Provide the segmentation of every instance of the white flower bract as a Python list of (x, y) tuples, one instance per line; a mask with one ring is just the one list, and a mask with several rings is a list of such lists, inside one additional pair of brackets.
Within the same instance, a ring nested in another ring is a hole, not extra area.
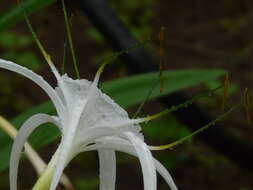
[(126, 111), (119, 106), (109, 97), (102, 92), (98, 87), (99, 78), (102, 71), (99, 69), (93, 82), (84, 79), (80, 80), (74, 80), (65, 75), (61, 76), (53, 65), (50, 66), (57, 80), (58, 86), (55, 88), (51, 87), (42, 77), (27, 69), (12, 62), (0, 59), (0, 67), (20, 74), (30, 79), (42, 88), (48, 95), (52, 101), (57, 111), (57, 116), (52, 116), (45, 114), (36, 114), (29, 118), (21, 127), (18, 135), (14, 142), (11, 154), (10, 165), (10, 190), (17, 190), (17, 178), (19, 162), (23, 146), (29, 136), (36, 128), (42, 124), (50, 122), (56, 125), (60, 130), (62, 135), (61, 142), (53, 158), (50, 166), (52, 170), (52, 178), (50, 186), (50, 190), (55, 190), (65, 167), (78, 153), (89, 151), (98, 151), (100, 168), (100, 190), (114, 190), (116, 179), (116, 160), (115, 151), (120, 151), (130, 154), (139, 158), (141, 165), (145, 190), (157, 190), (156, 170), (164, 178), (172, 190), (177, 189), (169, 173), (152, 155), (147, 145), (144, 141), (139, 124), (146, 119), (130, 119)]

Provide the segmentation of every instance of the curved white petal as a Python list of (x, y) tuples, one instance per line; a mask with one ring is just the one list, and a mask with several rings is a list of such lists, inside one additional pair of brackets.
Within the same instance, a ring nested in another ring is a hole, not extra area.
[(57, 157), (57, 161), (55, 167), (55, 171), (53, 175), (51, 184), (50, 186), (50, 190), (55, 190), (57, 186), (62, 175), (64, 169), (69, 160), (70, 160), (74, 157), (74, 153), (71, 151), (73, 138), (74, 137), (73, 134), (69, 135), (65, 135), (63, 132), (63, 136), (60, 144), (59, 151), (59, 156)]
[(90, 134), (96, 133), (97, 130), (102, 131), (106, 131), (104, 132), (108, 134), (106, 136), (115, 134), (117, 132), (130, 131), (136, 133), (138, 133), (141, 129), (139, 125), (135, 125), (139, 123), (139, 119), (135, 119), (129, 120), (131, 119), (126, 119), (122, 121), (110, 121), (102, 123), (103, 122), (99, 122), (94, 126), (86, 128), (84, 128), (76, 133), (75, 138), (76, 144), (83, 144), (83, 142), (85, 139), (84, 137), (90, 136), (87, 134), (92, 133)]
[(62, 75), (64, 76), (58, 77), (57, 82), (58, 80), (58, 87), (56, 87), (56, 90), (58, 94), (68, 108), (71, 114), (74, 108), (75, 109), (76, 109), (78, 105), (76, 104), (82, 104), (86, 101), (87, 97), (91, 84), (91, 82), (87, 80), (84, 79), (80, 80), (74, 80), (67, 76), (67, 74)]
[(90, 118), (97, 117), (95, 116), (100, 115), (100, 113), (96, 112), (92, 113), (92, 109), (95, 107), (95, 103), (97, 99), (102, 93), (97, 87), (99, 79), (101, 72), (97, 72), (96, 76), (95, 76), (94, 80), (91, 84), (89, 88), (88, 94), (85, 97), (85, 99), (79, 107), (78, 114), (78, 122), (79, 126), (76, 127), (80, 130), (80, 128), (88, 125), (88, 126), (90, 125), (82, 122), (83, 121), (87, 121), (88, 124), (90, 120)]
[[(69, 91), (66, 85), (64, 80), (64, 76), (61, 76), (53, 64), (50, 64), (50, 67), (54, 75), (57, 80), (58, 85), (61, 91), (63, 96), (61, 97), (64, 98), (64, 101), (62, 102), (66, 103), (67, 107), (68, 107), (67, 112), (69, 112), (69, 110), (71, 107), (72, 106), (70, 101), (68, 101), (68, 98), (70, 98), (72, 92)], [(67, 76), (66, 74), (65, 76)]]
[(102, 137), (118, 135), (123, 134), (123, 132), (125, 132), (131, 130), (131, 127), (125, 127), (120, 129), (116, 129), (113, 127), (98, 127), (94, 128), (88, 128), (83, 130), (82, 133), (85, 134), (82, 139), (80, 138), (75, 139), (73, 148), (75, 152), (76, 150), (78, 154), (83, 147), (84, 149), (87, 145), (88, 144), (96, 142), (96, 140)]
[(24, 123), (20, 129), (18, 134), (15, 139), (12, 148), (10, 160), (10, 171), (9, 175), (10, 181), (10, 189), (13, 190), (17, 190), (17, 180), (18, 168), (22, 149), (27, 139), (30, 135), (36, 128), (42, 124), (50, 122), (56, 124), (54, 125), (58, 126), (58, 122), (55, 117), (50, 116), (45, 114), (36, 114), (31, 117)]
[[(126, 153), (135, 156), (139, 157), (138, 156), (134, 147), (125, 140), (124, 139), (116, 138), (109, 138), (101, 140), (101, 143), (91, 145), (82, 149), (82, 152), (98, 150), (104, 149), (108, 150), (114, 150)], [(158, 172), (164, 179), (170, 187), (171, 190), (177, 190), (177, 188), (172, 178), (172, 177), (167, 170), (160, 162), (153, 158), (156, 169)]]
[(100, 173), (100, 190), (113, 190), (115, 189), (116, 177), (116, 158), (115, 151), (111, 150), (98, 150), (99, 159)]
[(130, 132), (126, 132), (126, 136), (130, 141), (134, 147), (138, 155), (138, 157), (140, 161), (142, 169), (144, 185), (144, 189), (147, 190), (156, 190), (157, 184), (156, 170), (154, 164), (153, 158), (151, 153), (148, 148), (146, 144), (134, 134)]
[(60, 99), (57, 95), (54, 89), (40, 76), (28, 69), (12, 62), (1, 59), (0, 60), (0, 68), (2, 68), (15, 72), (24, 76), (28, 78), (34, 82), (42, 88), (48, 95), (54, 104), (59, 115), (63, 115), (65, 110), (62, 103)]
[(54, 190), (57, 186), (57, 185), (65, 167), (70, 161), (74, 156), (81, 152), (82, 148), (82, 147), (86, 147), (89, 143), (94, 143), (96, 139), (107, 136), (120, 134), (125, 131), (128, 131), (130, 127), (125, 127), (120, 130), (113, 127), (98, 127), (96, 128), (88, 128), (84, 130), (85, 134), (82, 139), (74, 139), (73, 133), (69, 133), (69, 134), (63, 136), (60, 149), (59, 152), (59, 156), (55, 171), (50, 188), (50, 190)]
[(170, 186), (171, 190), (177, 190), (177, 188), (172, 178), (172, 177), (168, 171), (158, 160), (154, 159), (156, 169), (161, 176), (162, 176), (169, 186)]

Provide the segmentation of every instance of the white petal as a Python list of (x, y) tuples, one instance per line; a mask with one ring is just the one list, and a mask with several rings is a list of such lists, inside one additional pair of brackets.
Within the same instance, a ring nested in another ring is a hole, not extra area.
[(72, 147), (71, 147), (73, 139), (73, 134), (71, 135), (65, 135), (63, 132), (63, 136), (60, 144), (59, 151), (59, 156), (56, 158), (58, 159), (56, 163), (55, 170), (54, 175), (53, 173), (52, 181), (50, 186), (50, 190), (55, 190), (57, 186), (62, 175), (64, 169), (67, 164), (74, 156), (73, 152), (71, 150)]
[(99, 77), (99, 71), (89, 89), (89, 93), (85, 96), (86, 100), (86, 101), (82, 106), (80, 118), (80, 121), (78, 130), (80, 131), (84, 128), (96, 126), (101, 126), (106, 123), (115, 121), (116, 122), (124, 120), (129, 120), (127, 112), (118, 105), (109, 97), (103, 93), (97, 87), (97, 85)]
[(55, 74), (58, 73), (59, 72), (55, 69), (54, 68), (53, 72), (55, 75), (57, 80), (58, 85), (62, 94), (61, 98), (65, 100), (63, 101), (67, 106), (67, 112), (69, 113), (75, 105), (71, 100), (74, 98), (72, 97), (74, 93), (70, 90), (69, 90), (67, 85), (66, 85), (64, 80), (64, 76), (68, 76), (66, 75), (62, 76), (62, 77), (58, 74), (59, 75)]
[(64, 112), (64, 108), (62, 103), (60, 99), (57, 95), (54, 89), (40, 76), (28, 69), (12, 62), (1, 59), (0, 60), (0, 68), (2, 68), (15, 72), (24, 76), (28, 78), (34, 82), (42, 88), (48, 95), (54, 104), (59, 115), (62, 115)]
[(95, 86), (93, 95), (89, 96), (91, 98), (89, 98), (85, 107), (82, 112), (83, 112), (80, 119), (80, 127), (86, 127), (101, 126), (105, 124), (106, 123), (115, 123), (120, 122), (125, 120), (129, 120), (129, 118), (127, 112), (118, 105), (109, 97), (103, 93), (98, 89)]
[(74, 147), (73, 149), (77, 151), (79, 151), (75, 153), (79, 153), (80, 149), (84, 148), (88, 144), (96, 142), (97, 139), (103, 137), (109, 136), (120, 135), (124, 132), (132, 130), (131, 129), (131, 127), (125, 127), (118, 129), (113, 128), (115, 127), (97, 127), (95, 128), (89, 128), (85, 129), (82, 131), (83, 137), (81, 136), (78, 137), (80, 138), (75, 138), (74, 143)]
[(86, 101), (84, 100), (88, 98), (87, 97), (90, 87), (92, 83), (89, 81), (85, 79), (79, 80), (74, 80), (67, 76), (67, 74), (65, 74), (58, 80), (62, 80), (63, 83), (66, 91), (70, 92), (68, 96), (67, 97), (65, 93), (64, 95), (63, 89), (62, 89), (59, 87), (56, 88), (59, 95), (64, 101), (66, 104), (67, 102), (65, 101), (68, 101), (70, 105), (74, 106), (73, 107), (77, 106), (74, 104), (78, 101), (76, 100), (81, 100)]
[[(133, 146), (129, 144), (126, 140), (118, 138), (103, 138), (105, 139), (101, 140), (101, 143), (96, 144), (86, 147), (82, 150), (83, 152), (95, 150), (107, 149), (111, 149), (129, 154), (134, 156), (138, 156)], [(162, 166), (162, 164), (160, 162), (153, 158), (156, 169), (158, 172), (165, 180), (168, 184), (170, 186), (171, 190), (177, 190), (177, 188), (171, 176), (164, 166)]]
[[(92, 98), (92, 96), (96, 94), (95, 93), (97, 88), (95, 83), (92, 83), (92, 84), (89, 91), (87, 96), (87, 100), (84, 102), (81, 100), (75, 100), (76, 102), (74, 108), (77, 107), (76, 109), (70, 110), (69, 109), (69, 113), (71, 113), (71, 118), (69, 118), (69, 123), (66, 123), (65, 126), (68, 126), (64, 132), (62, 138), (60, 150), (58, 163), (57, 163), (54, 175), (53, 174), (52, 182), (50, 186), (50, 190), (55, 190), (58, 184), (64, 169), (68, 162), (77, 154), (78, 150), (78, 146), (75, 147), (74, 140), (75, 138), (75, 134), (78, 134), (77, 130), (81, 115), (83, 110), (88, 111), (86, 108), (86, 104), (88, 103), (88, 99)], [(60, 87), (66, 99), (67, 104), (72, 109), (71, 104), (73, 103), (69, 102), (68, 96), (69, 97), (70, 97), (68, 93), (70, 93), (67, 89), (63, 88)], [(60, 83), (62, 80), (59, 79)], [(64, 89), (65, 91), (66, 89), (66, 95), (65, 93)], [(90, 137), (89, 135), (88, 140)]]
[(156, 169), (160, 175), (164, 178), (168, 185), (170, 186), (171, 190), (177, 190), (177, 188), (172, 178), (172, 177), (168, 171), (158, 160), (154, 159)]
[(154, 164), (153, 158), (152, 155), (147, 146), (143, 141), (130, 132), (126, 132), (126, 135), (127, 137), (133, 145), (138, 155), (138, 157), (140, 161), (142, 169), (144, 184), (144, 189), (147, 190), (156, 190), (157, 184), (156, 170)]
[(18, 134), (15, 139), (14, 142), (11, 153), (10, 162), (10, 175), (9, 173), (10, 181), (10, 189), (12, 190), (16, 190), (17, 188), (17, 180), (18, 168), (21, 154), (23, 146), (27, 139), (30, 135), (36, 128), (42, 124), (46, 123), (51, 122), (57, 125), (58, 123), (55, 119), (55, 118), (45, 114), (36, 114), (31, 117), (24, 123), (20, 129)]
[[(125, 131), (130, 131), (137, 134), (141, 129), (139, 125), (135, 125), (139, 123), (139, 120), (137, 119), (129, 120), (131, 119), (125, 119), (127, 120), (120, 121), (116, 121), (104, 122), (104, 124), (100, 122), (99, 122), (94, 126), (93, 126), (86, 128), (84, 127), (76, 133), (75, 138), (77, 140), (75, 140), (77, 144), (83, 144), (83, 141), (86, 139), (83, 137), (89, 137), (89, 133), (93, 134), (96, 133), (96, 130), (103, 131), (105, 131), (105, 136), (112, 135)], [(80, 125), (79, 127), (81, 127)], [(98, 138), (97, 136), (96, 138)], [(89, 139), (91, 139), (90, 137)]]
[(72, 91), (68, 91), (67, 87), (65, 85), (63, 78), (59, 73), (55, 67), (54, 64), (49, 64), (50, 67), (54, 75), (57, 80), (58, 85), (61, 89), (63, 93), (64, 99), (66, 95), (67, 96), (69, 97), (71, 92)]
[[(65, 87), (64, 82), (62, 82), (62, 78), (59, 78), (59, 85), (63, 84), (63, 87), (59, 86), (60, 87), (65, 98), (68, 106), (70, 109), (74, 105), (72, 110), (68, 110), (71, 116), (69, 123), (64, 124), (64, 129), (66, 128), (65, 132), (64, 130), (59, 157), (59, 161), (56, 166), (55, 174), (54, 174), (50, 188), (50, 190), (54, 190), (56, 188), (63, 171), (66, 165), (79, 151), (79, 142), (77, 138), (74, 136), (79, 133), (78, 128), (86, 126), (81, 124), (80, 123), (82, 114), (88, 117), (84, 117), (89, 119), (89, 115), (86, 113), (90, 112), (89, 108), (93, 106), (93, 100), (97, 95), (100, 91), (98, 90), (97, 85), (99, 78), (99, 74), (97, 74), (94, 81), (91, 85), (88, 92), (87, 97), (84, 102), (82, 99), (73, 100), (73, 103), (67, 98), (74, 93), (71, 91), (69, 92)], [(95, 136), (101, 137), (99, 136), (104, 136), (105, 130), (98, 130), (98, 134), (95, 130), (89, 134), (85, 134), (84, 139), (80, 143), (84, 144), (86, 142), (93, 140)], [(75, 138), (77, 142), (73, 142)]]
[(64, 123), (65, 126), (69, 126), (67, 128), (63, 127), (63, 131), (62, 136), (63, 134), (61, 141), (59, 149), (59, 155), (57, 163), (55, 167), (55, 172), (52, 178), (52, 181), (50, 186), (50, 190), (55, 190), (58, 184), (62, 174), (65, 167), (72, 158), (76, 155), (77, 151), (73, 145), (75, 135), (76, 131), (76, 128), (79, 122), (78, 117), (71, 117), (70, 119), (74, 118), (73, 119), (75, 120), (70, 120), (69, 123)]
[(113, 190), (115, 189), (116, 175), (116, 160), (115, 151), (111, 150), (98, 150), (99, 157), (100, 175), (100, 190)]

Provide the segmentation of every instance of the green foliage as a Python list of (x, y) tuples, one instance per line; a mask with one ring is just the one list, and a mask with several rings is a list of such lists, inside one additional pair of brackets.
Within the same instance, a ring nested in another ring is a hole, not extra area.
[[(109, 2), (112, 8), (116, 11), (120, 18), (127, 26), (135, 36), (138, 39), (146, 39), (150, 37), (152, 33), (152, 27), (150, 23), (152, 23), (152, 20), (154, 16), (154, 1), (150, 0), (138, 1), (134, 1), (124, 0), (120, 1), (110, 0)], [(86, 35), (94, 41), (95, 41), (100, 44), (104, 42), (103, 38), (99, 32), (93, 27), (91, 27), (86, 30)]]
[(56, 0), (23, 0), (23, 6), (17, 6), (13, 0), (13, 2), (15, 6), (10, 10), (9, 9), (6, 13), (2, 13), (0, 17), (0, 31), (5, 30), (9, 27), (18, 22), (19, 21), (24, 20), (24, 16), (23, 18), (24, 12), (24, 8), (28, 15), (45, 7), (53, 3)]
[(241, 30), (244, 30), (248, 24), (248, 21), (246, 17), (240, 16), (241, 17), (233, 18), (224, 18), (220, 20), (220, 24), (221, 28), (225, 30), (226, 32), (232, 36), (234, 36), (240, 34)]
[[(10, 157), (11, 146), (10, 142), (9, 144), (3, 145), (1, 145), (1, 151), (0, 149), (1, 154), (0, 159), (1, 160), (0, 165), (0, 171), (1, 171), (5, 170), (8, 166)], [(4, 140), (3, 138), (3, 142), (7, 142), (9, 141), (4, 141)]]
[[(10, 60), (28, 68), (35, 71), (39, 71), (41, 68), (41, 62), (37, 56), (37, 55), (27, 49), (32, 43), (32, 38), (26, 35), (22, 35), (9, 31), (0, 32), (0, 49), (2, 49), (5, 51), (1, 51), (0, 57), (5, 59)], [(24, 91), (22, 90), (22, 86), (20, 85), (22, 81), (19, 77), (13, 77), (7, 72), (1, 71), (0, 78), (0, 85), (1, 87), (0, 92), (2, 96), (0, 100), (0, 109), (5, 108), (5, 113), (12, 113), (18, 112), (27, 108), (31, 105), (31, 100), (26, 97)], [(13, 98), (18, 91), (19, 95), (15, 97), (15, 101), (13, 101)], [(9, 81), (8, 83), (5, 81)]]
[(91, 27), (89, 28), (85, 31), (87, 36), (88, 36), (92, 39), (96, 41), (97, 43), (102, 44), (104, 43), (104, 40), (102, 36), (95, 28), (96, 27)]
[[(148, 73), (146, 74), (138, 75), (124, 78), (105, 83), (104, 82), (103, 89), (104, 91), (123, 107), (126, 108), (140, 103), (144, 101), (148, 93), (151, 89), (153, 85), (158, 86), (159, 82), (159, 77), (158, 73)], [(150, 99), (154, 99), (163, 95), (187, 88), (198, 84), (212, 80), (224, 74), (224, 71), (220, 70), (209, 71), (207, 70), (185, 70), (181, 71), (176, 71), (164, 72), (164, 92), (160, 93), (158, 87), (154, 89)], [(50, 125), (46, 125), (34, 133), (30, 139), (30, 143), (37, 148), (42, 146), (52, 141), (57, 138), (58, 134), (56, 128)], [(24, 121), (30, 116), (36, 113), (44, 113), (51, 114), (55, 113), (54, 106), (48, 102), (41, 105), (35, 107), (23, 113), (17, 117), (13, 121), (12, 119), (12, 124), (18, 128), (19, 128)], [(0, 130), (0, 139), (1, 143), (0, 152), (0, 171), (4, 170), (8, 165), (9, 156), (11, 140)], [(186, 132), (182, 131), (182, 135)]]
[[(211, 99), (207, 98), (199, 99), (198, 103), (202, 106), (207, 109), (213, 109), (221, 106), (221, 104), (223, 96), (223, 90), (219, 90), (221, 91), (217, 91), (215, 98)], [(212, 80), (204, 84), (208, 91), (209, 90), (216, 88), (217, 86), (221, 86), (223, 82), (221, 80), (215, 79), (216, 80)], [(232, 83), (229, 85), (228, 92), (228, 96), (230, 97), (238, 93), (239, 88), (238, 84), (234, 83)]]
[(82, 178), (80, 179), (76, 179), (75, 182), (75, 186), (77, 190), (90, 189), (90, 190), (94, 189), (98, 189), (97, 188), (99, 184), (99, 182), (97, 178), (84, 179)]
[(129, 107), (137, 104), (143, 102), (143, 101), (147, 95), (152, 90), (150, 98), (151, 99), (170, 93), (177, 91), (205, 82), (207, 82), (216, 78), (223, 75), (225, 72), (221, 70), (182, 70), (178, 71), (165, 72), (163, 73), (164, 79), (164, 92), (160, 93), (159, 79), (159, 75), (156, 73), (142, 74), (132, 77), (128, 77), (106, 83), (101, 88), (114, 99), (118, 103), (123, 107)]
[(5, 31), (0, 33), (0, 45), (2, 48), (9, 49), (18, 48), (22, 48), (31, 44), (32, 40), (31, 38), (27, 36), (17, 35), (14, 33), (9, 31)]
[[(175, 119), (172, 115), (168, 115), (168, 116), (162, 118), (158, 120), (154, 120), (154, 121), (142, 124), (142, 130), (145, 135), (149, 137), (155, 141), (155, 144), (151, 144), (153, 145), (157, 145), (159, 146), (163, 144), (168, 144), (169, 142), (167, 141), (173, 142), (186, 136), (190, 134), (191, 132), (182, 124)], [(169, 154), (169, 152), (159, 152), (157, 156), (156, 156), (163, 164), (166, 168), (168, 168), (172, 169), (176, 167), (178, 163), (187, 160), (187, 156), (182, 152), (178, 154)]]
[(34, 71), (39, 71), (41, 69), (41, 65), (42, 65), (39, 59), (34, 53), (30, 52), (24, 52), (21, 54), (16, 56), (16, 62), (23, 66), (24, 66)]
[[(154, 16), (154, 1), (151, 0), (135, 1), (124, 0), (120, 1), (111, 0), (107, 2), (110, 4), (111, 8), (112, 7), (123, 22), (136, 38), (137, 39), (144, 40), (149, 39), (152, 33), (152, 27), (151, 23)], [(98, 43), (99, 44), (103, 44), (104, 40), (102, 36), (94, 27), (91, 27), (86, 30), (86, 35), (94, 41)], [(106, 52), (101, 52), (102, 55)], [(97, 56), (101, 57), (101, 54)]]
[(39, 71), (41, 67), (41, 62), (40, 62), (38, 57), (33, 53), (24, 49), (30, 45), (31, 45), (33, 41), (32, 38), (24, 35), (19, 35), (13, 32), (7, 31), (0, 33), (0, 48), (3, 48), (5, 53), (2, 54), (1, 57), (10, 60), (28, 68), (34, 71)]
[[(217, 79), (210, 81), (206, 83), (205, 84), (205, 85), (209, 91), (210, 90), (216, 88), (217, 86), (221, 86), (222, 85), (222, 81)], [(233, 83), (229, 85), (228, 91), (228, 95), (230, 96), (234, 95), (238, 92), (239, 86), (235, 83)], [(223, 91), (219, 91), (218, 93), (217, 91), (217, 96), (218, 94), (221, 98), (223, 95)]]
[(151, 36), (152, 30), (152, 25), (151, 25), (153, 17), (155, 16), (154, 8), (155, 6), (155, 1), (150, 0), (136, 1), (123, 0), (121, 1), (110, 0), (109, 2), (112, 7), (117, 13), (121, 19), (130, 29), (137, 39), (145, 39)]
[(155, 139), (159, 139), (159, 141), (163, 141), (167, 143), (168, 143), (168, 139), (172, 142), (181, 138), (189, 134), (190, 134), (190, 132), (185, 126), (178, 122), (175, 118), (171, 116), (167, 116), (159, 120), (157, 120), (143, 124), (142, 123), (144, 133), (151, 137)]

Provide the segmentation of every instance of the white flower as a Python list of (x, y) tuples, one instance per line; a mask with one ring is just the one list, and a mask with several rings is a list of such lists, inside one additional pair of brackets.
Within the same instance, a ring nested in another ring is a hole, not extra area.
[(156, 171), (161, 174), (166, 181), (173, 190), (177, 189), (168, 171), (153, 157), (140, 132), (141, 129), (139, 123), (145, 121), (145, 118), (139, 119), (130, 119), (126, 111), (119, 106), (109, 97), (103, 93), (97, 86), (103, 65), (98, 71), (93, 82), (84, 79), (80, 80), (74, 80), (65, 75), (61, 76), (52, 64), (49, 64), (58, 82), (58, 87), (53, 88), (40, 76), (31, 71), (12, 62), (0, 59), (0, 67), (23, 75), (31, 80), (41, 87), (48, 95), (52, 101), (57, 111), (58, 116), (52, 116), (44, 114), (37, 114), (28, 119), (22, 126), (12, 148), (10, 164), (10, 190), (17, 190), (17, 176), (20, 157), (23, 146), (29, 136), (39, 125), (49, 122), (54, 123), (60, 130), (62, 135), (61, 142), (56, 152), (48, 166), (50, 190), (55, 190), (65, 167), (76, 155), (82, 152), (96, 150), (98, 151), (100, 168), (100, 190), (115, 190), (116, 168), (116, 164), (115, 151), (121, 151), (138, 157), (140, 161), (143, 174), (144, 186), (144, 190), (156, 190), (157, 186), (156, 175)]

